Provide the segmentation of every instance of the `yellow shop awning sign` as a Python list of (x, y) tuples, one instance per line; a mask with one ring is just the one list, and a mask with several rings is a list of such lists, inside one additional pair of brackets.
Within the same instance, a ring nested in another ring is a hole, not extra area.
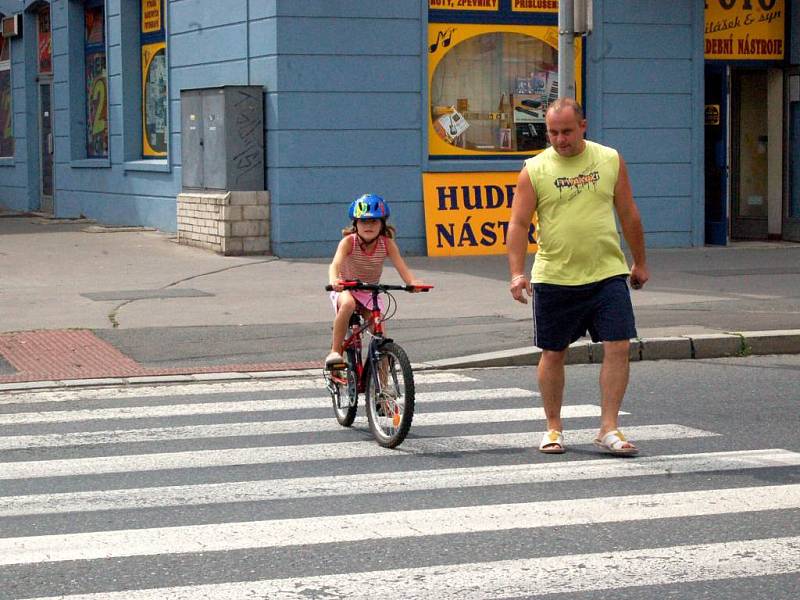
[(499, 0), (429, 0), (429, 9), (436, 10), (468, 10), (473, 11), (477, 10), (484, 11), (497, 11), (499, 7)]
[(785, 0), (705, 0), (705, 58), (712, 60), (783, 60), (785, 52)]
[[(428, 5), (430, 10), (471, 11), (498, 11), (500, 4), (499, 0), (429, 0)], [(513, 12), (537, 12), (558, 13), (558, 0), (512, 0), (511, 7)]]
[[(423, 173), (424, 208), (425, 214), (427, 250), (428, 256), (448, 256), (505, 254), (509, 220), (517, 176), (516, 172), (487, 172), (481, 173)], [(528, 234), (528, 252), (535, 252), (537, 248), (535, 240), (535, 226), (532, 222)]]

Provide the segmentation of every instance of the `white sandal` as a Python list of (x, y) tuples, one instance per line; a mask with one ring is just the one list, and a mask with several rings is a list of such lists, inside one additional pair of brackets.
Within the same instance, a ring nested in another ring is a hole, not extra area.
[(539, 451), (548, 454), (560, 454), (565, 452), (565, 449), (562, 432), (558, 430), (549, 430), (544, 434), (539, 447)]
[(621, 456), (630, 456), (638, 454), (639, 449), (625, 438), (621, 431), (617, 430), (608, 431), (602, 438), (596, 438), (593, 443), (598, 447), (614, 455)]

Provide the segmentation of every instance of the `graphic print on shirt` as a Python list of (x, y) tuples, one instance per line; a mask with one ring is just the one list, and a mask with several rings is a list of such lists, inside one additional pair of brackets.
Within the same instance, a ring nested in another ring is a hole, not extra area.
[(579, 174), (575, 176), (567, 177), (557, 177), (553, 182), (554, 186), (559, 190), (559, 198), (563, 199), (563, 193), (565, 189), (572, 193), (566, 199), (568, 202), (579, 195), (582, 191), (590, 186), (596, 191), (598, 183), (600, 179), (600, 175), (596, 164), (592, 164)]

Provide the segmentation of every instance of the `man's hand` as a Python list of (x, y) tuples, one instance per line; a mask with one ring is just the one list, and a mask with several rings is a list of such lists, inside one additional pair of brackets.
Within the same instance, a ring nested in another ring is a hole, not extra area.
[(641, 289), (649, 279), (649, 271), (647, 267), (634, 264), (631, 269), (630, 282), (631, 288), (635, 290)]
[(527, 298), (532, 296), (531, 286), (527, 277), (523, 275), (519, 275), (512, 278), (509, 288), (510, 293), (515, 300), (523, 304), (527, 304), (528, 302)]

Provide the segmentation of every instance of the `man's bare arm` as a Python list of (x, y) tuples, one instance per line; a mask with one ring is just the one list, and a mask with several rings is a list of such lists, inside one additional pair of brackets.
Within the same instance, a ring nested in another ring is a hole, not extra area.
[(525, 167), (519, 173), (513, 200), (507, 238), (507, 247), (509, 267), (511, 278), (510, 291), (515, 300), (524, 303), (528, 303), (522, 291), (524, 290), (530, 295), (530, 283), (525, 272), (525, 267), (528, 244), (528, 235), (533, 215), (536, 209), (537, 200), (535, 190)]
[(641, 287), (649, 278), (649, 271), (647, 265), (643, 227), (639, 211), (634, 199), (626, 165), (622, 157), (620, 156), (619, 173), (614, 196), (615, 209), (619, 218), (623, 235), (630, 249), (633, 259), (633, 264), (631, 268), (631, 285), (636, 288)]

